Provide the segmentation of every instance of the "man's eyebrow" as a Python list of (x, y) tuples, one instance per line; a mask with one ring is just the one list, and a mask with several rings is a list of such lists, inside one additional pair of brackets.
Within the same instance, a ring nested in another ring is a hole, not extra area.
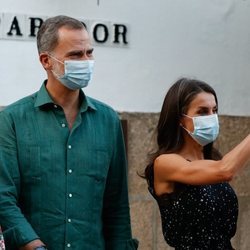
[(83, 55), (84, 54), (84, 50), (73, 50), (75, 51), (70, 51), (66, 53), (67, 56), (78, 55)]
[(78, 50), (70, 51), (65, 55), (67, 56), (78, 55), (82, 56), (83, 55), (87, 52), (88, 53), (92, 53), (94, 49), (95, 48), (88, 48), (90, 49), (82, 50)]

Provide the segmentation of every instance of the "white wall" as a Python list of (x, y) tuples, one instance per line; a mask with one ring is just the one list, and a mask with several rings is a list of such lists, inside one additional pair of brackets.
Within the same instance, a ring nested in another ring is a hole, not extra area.
[[(65, 14), (80, 18), (119, 22), (128, 24), (129, 30), (129, 48), (116, 48), (108, 46), (95, 46), (95, 74), (91, 85), (85, 89), (86, 93), (111, 105), (118, 111), (159, 112), (164, 96), (170, 85), (181, 76), (190, 76), (206, 81), (214, 87), (218, 94), (221, 114), (236, 115), (250, 115), (250, 31), (249, 27), (250, 19), (250, 2), (246, 0), (160, 0), (153, 1), (145, 0), (99, 0), (101, 5), (97, 5), (97, 0), (34, 0), (1, 0), (1, 12), (51, 16), (59, 14)], [(0, 72), (1, 76), (0, 85), (0, 105), (6, 105), (37, 90), (46, 75), (39, 63), (35, 41), (26, 41), (0, 40)]]

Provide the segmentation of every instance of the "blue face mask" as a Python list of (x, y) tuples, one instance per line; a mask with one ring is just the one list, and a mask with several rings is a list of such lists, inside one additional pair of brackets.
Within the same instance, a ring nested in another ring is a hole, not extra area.
[(64, 64), (64, 69), (65, 73), (61, 76), (56, 73), (55, 71), (52, 71), (53, 73), (56, 77), (63, 85), (72, 90), (76, 90), (88, 86), (88, 85), (92, 78), (94, 64), (94, 60), (65, 60), (64, 63), (50, 55), (52, 58), (61, 63)]
[(217, 113), (212, 115), (202, 116), (192, 117), (185, 115), (193, 120), (194, 130), (193, 132), (188, 131), (187, 129), (183, 127), (195, 141), (196, 141), (202, 146), (204, 146), (214, 141), (217, 137), (219, 133), (219, 126), (218, 117)]

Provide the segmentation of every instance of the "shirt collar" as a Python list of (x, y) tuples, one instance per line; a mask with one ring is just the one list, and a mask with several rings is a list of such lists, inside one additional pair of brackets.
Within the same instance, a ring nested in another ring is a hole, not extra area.
[[(37, 93), (37, 95), (34, 106), (37, 107), (46, 108), (44, 109), (54, 106), (55, 103), (54, 102), (48, 92), (46, 88), (46, 81), (45, 80), (40, 89)], [(96, 105), (92, 102), (90, 98), (86, 96), (82, 90), (80, 90), (79, 99), (80, 97), (80, 112), (84, 112), (88, 110), (88, 108), (92, 109), (93, 110), (97, 110), (97, 109)]]

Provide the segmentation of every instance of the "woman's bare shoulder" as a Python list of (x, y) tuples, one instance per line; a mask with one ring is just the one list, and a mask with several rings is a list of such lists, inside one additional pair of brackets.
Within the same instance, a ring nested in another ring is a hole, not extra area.
[(182, 156), (180, 154), (174, 153), (168, 153), (166, 154), (162, 154), (155, 159), (154, 164), (155, 165), (159, 165), (159, 166), (163, 165), (170, 164), (170, 165), (176, 162), (182, 161), (186, 161), (186, 159)]

